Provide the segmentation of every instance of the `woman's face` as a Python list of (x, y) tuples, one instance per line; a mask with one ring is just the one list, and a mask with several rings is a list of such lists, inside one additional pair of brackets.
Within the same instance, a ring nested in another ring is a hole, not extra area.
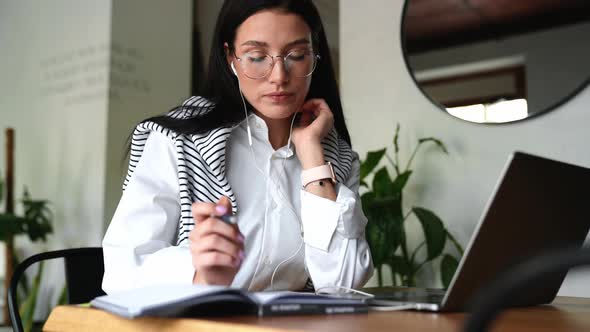
[[(228, 51), (228, 61), (233, 64), (237, 72), (243, 95), (254, 108), (258, 115), (265, 119), (274, 120), (289, 119), (291, 115), (300, 110), (308, 93), (311, 81), (311, 75), (304, 77), (297, 77), (295, 66), (301, 66), (301, 55), (312, 50), (312, 42), (310, 28), (300, 16), (278, 10), (263, 10), (249, 17), (238, 27), (234, 43), (235, 49), (235, 55)], [(265, 77), (254, 79), (247, 76), (252, 76), (252, 66), (258, 65), (262, 68), (270, 68), (270, 66), (262, 66), (264, 60), (268, 64), (272, 63), (268, 57), (264, 58), (264, 54), (285, 56), (291, 52), (291, 63), (299, 62), (288, 71), (285, 66), (284, 58), (274, 57), (274, 65)]]

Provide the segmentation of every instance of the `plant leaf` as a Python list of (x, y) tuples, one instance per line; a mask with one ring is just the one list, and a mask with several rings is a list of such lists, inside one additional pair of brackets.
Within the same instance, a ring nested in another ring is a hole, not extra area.
[(361, 197), (361, 203), (365, 217), (366, 215), (369, 220), (369, 216), (372, 212), (372, 208), (374, 204), (375, 198), (375, 193), (371, 191), (362, 194)]
[(443, 285), (445, 289), (448, 288), (458, 266), (458, 262), (456, 258), (448, 254), (444, 254), (440, 267), (441, 279)]
[(389, 257), (395, 253), (401, 243), (404, 236), (403, 219), (402, 215), (392, 214), (391, 213), (387, 215), (385, 230), (386, 228), (387, 244), (387, 256)]
[(24, 226), (23, 226), (27, 219), (11, 214), (0, 214), (0, 241), (5, 241), (8, 237), (23, 233), (24, 233)]
[[(17, 303), (23, 303), (24, 299), (23, 298), (23, 294), (29, 294), (29, 286), (28, 277), (26, 273), (25, 274), (24, 272), (19, 280), (19, 285), (17, 288), (17, 293), (16, 291), (17, 299)], [(20, 260), (17, 255), (15, 251), (13, 251), (13, 266), (17, 266), (20, 264)]]
[(34, 315), (35, 308), (39, 292), (40, 286), (41, 277), (43, 273), (43, 262), (39, 262), (39, 267), (36, 275), (33, 281), (33, 284), (31, 290), (26, 299), (22, 304), (19, 309), (20, 314), (22, 319), (23, 328), (25, 332), (28, 332), (32, 330)]
[(372, 192), (367, 192), (361, 196), (361, 199), (364, 212), (368, 219), (368, 222), (366, 228), (366, 236), (371, 252), (374, 264), (375, 267), (379, 267), (384, 263), (385, 255), (386, 255), (385, 234), (383, 225), (380, 225), (380, 219), (376, 209), (372, 208), (375, 198), (375, 194)]
[(32, 200), (27, 192), (25, 192), (25, 197), (22, 201), (25, 211), (24, 231), (25, 230), (32, 242), (39, 240), (45, 241), (47, 235), (53, 231), (50, 221), (52, 218), (51, 210), (46, 206), (50, 203), (46, 200)]
[(368, 242), (370, 248), (373, 261), (375, 267), (381, 267), (384, 263), (386, 255), (386, 249), (384, 233), (377, 226), (375, 220), (369, 220), (367, 224), (366, 231), (367, 242)]
[(400, 125), (401, 124), (397, 123), (393, 141), (394, 146), (394, 150), (396, 154), (399, 152), (399, 146), (398, 141), (399, 137)]
[(387, 167), (383, 167), (377, 171), (374, 176), (373, 181), (372, 187), (376, 197), (387, 197), (394, 196), (395, 194), (392, 181), (386, 168)]
[(401, 193), (409, 179), (410, 175), (411, 176), (412, 172), (413, 171), (409, 170), (402, 173), (398, 176), (395, 179), (392, 184), (392, 190), (394, 193), (398, 193), (401, 197)]
[(459, 252), (460, 256), (460, 257), (464, 254), (464, 250), (462, 246), (461, 245), (449, 231), (447, 231), (447, 236), (448, 238), (455, 247), (458, 252)]
[(387, 254), (387, 257), (394, 254), (397, 248), (404, 238), (403, 221), (403, 217), (401, 209), (401, 202), (400, 197), (388, 197), (384, 198), (375, 198), (368, 206), (369, 213), (365, 215), (370, 219), (377, 220), (380, 226), (380, 230), (385, 233), (386, 239), (389, 239)]
[(57, 305), (63, 305), (68, 304), (68, 291), (66, 286), (64, 285), (61, 292), (60, 293), (57, 303)]
[(375, 151), (371, 151), (367, 153), (367, 157), (361, 162), (360, 169), (360, 181), (363, 181), (365, 177), (369, 175), (379, 163), (386, 152), (386, 148)]
[[(394, 255), (390, 260), (390, 263), (392, 271), (393, 272), (397, 273), (404, 276), (408, 276), (411, 273), (412, 269), (411, 263), (403, 258), (403, 257), (398, 255)], [(404, 279), (403, 277), (402, 280)]]
[(419, 145), (420, 144), (428, 142), (433, 142), (446, 154), (448, 154), (448, 151), (446, 147), (442, 141), (433, 137), (429, 137), (427, 138), (420, 138), (418, 141)]
[(389, 197), (384, 199), (376, 198), (374, 192), (367, 192), (361, 196), (363, 210), (368, 220), (366, 231), (367, 242), (369, 243), (375, 267), (380, 267), (382, 264), (387, 263), (388, 258), (392, 256), (398, 248), (402, 231), (402, 218), (401, 213), (397, 212), (398, 201)]
[(414, 207), (412, 210), (417, 217), (422, 226), (426, 240), (427, 252), (427, 260), (431, 260), (439, 256), (444, 248), (447, 236), (446, 231), (442, 222), (434, 213), (426, 209), (418, 207)]

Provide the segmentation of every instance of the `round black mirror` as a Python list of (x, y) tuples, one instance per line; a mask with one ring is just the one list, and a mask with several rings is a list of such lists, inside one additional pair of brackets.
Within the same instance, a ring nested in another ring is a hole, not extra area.
[(445, 112), (467, 121), (482, 123), (502, 123), (518, 121), (536, 116), (555, 109), (587, 86), (590, 80), (590, 0), (546, 0), (524, 1), (500, 0), (406, 0), (403, 12), (401, 37), (406, 65), (413, 79), (424, 95)]

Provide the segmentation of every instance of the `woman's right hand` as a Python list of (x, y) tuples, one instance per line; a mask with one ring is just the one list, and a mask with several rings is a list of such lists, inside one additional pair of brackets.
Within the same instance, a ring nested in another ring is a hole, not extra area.
[(211, 216), (221, 216), (232, 210), (229, 199), (223, 196), (217, 204), (201, 202), (192, 203), (192, 214), (195, 221), (195, 227), (189, 234), (192, 262), (196, 272), (193, 279), (193, 284), (224, 285), (230, 285), (241, 265), (244, 255), (244, 238), (236, 225), (230, 225), (219, 219)]

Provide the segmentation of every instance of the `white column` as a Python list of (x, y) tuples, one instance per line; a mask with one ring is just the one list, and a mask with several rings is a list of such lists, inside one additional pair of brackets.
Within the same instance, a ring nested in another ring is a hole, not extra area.
[[(0, 129), (10, 126), (16, 130), (16, 164), (15, 193), (19, 199), (26, 184), (34, 198), (50, 200), (54, 218), (54, 231), (46, 243), (30, 244), (25, 236), (17, 237), (16, 246), (20, 257), (47, 250), (85, 246), (98, 246), (121, 193), (122, 177), (126, 170), (126, 163), (121, 161), (126, 138), (131, 132), (135, 123), (148, 116), (166, 112), (189, 95), (191, 66), (192, 0), (178, 0), (171, 2), (130, 0), (120, 1), (68, 0), (37, 1), (31, 0), (13, 1), (1, 0), (0, 6)], [(55, 299), (63, 285), (63, 267), (48, 263), (43, 276), (44, 284), (38, 304), (40, 318)], [(0, 155), (4, 156), (5, 144), (0, 144)], [(0, 254), (0, 266), (4, 266), (4, 256)], [(2, 156), (0, 169), (5, 168)]]

